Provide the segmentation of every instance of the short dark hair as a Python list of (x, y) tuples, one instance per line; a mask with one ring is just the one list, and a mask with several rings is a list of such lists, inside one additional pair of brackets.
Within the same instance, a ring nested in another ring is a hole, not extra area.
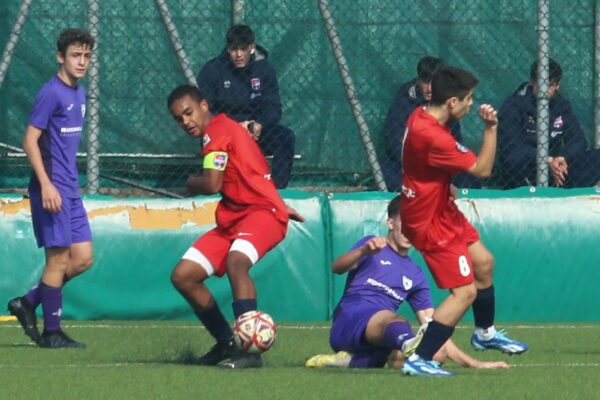
[(394, 218), (399, 214), (400, 210), (400, 201), (401, 197), (402, 196), (398, 195), (389, 202), (388, 205), (387, 210), (388, 218)]
[[(549, 81), (556, 83), (560, 82), (563, 72), (561, 66), (554, 60), (551, 57), (549, 60)], [(537, 80), (538, 61), (536, 60), (531, 66), (530, 73), (530, 78), (532, 82)]]
[(67, 48), (71, 45), (77, 43), (88, 46), (89, 48), (93, 50), (95, 44), (95, 40), (92, 35), (88, 32), (84, 30), (76, 28), (68, 28), (61, 33), (57, 40), (57, 51), (63, 55), (66, 55)]
[(449, 99), (452, 97), (456, 97), (462, 100), (479, 82), (470, 72), (456, 67), (444, 66), (434, 75), (431, 84), (432, 97), (430, 103), (433, 105), (442, 105)]
[(431, 82), (433, 76), (444, 64), (442, 59), (430, 56), (426, 56), (421, 58), (417, 65), (417, 76), (421, 81), (426, 82)]
[(199, 102), (205, 99), (201, 92), (199, 88), (195, 86), (187, 84), (184, 84), (177, 87), (172, 91), (168, 97), (167, 102), (167, 108), (170, 108), (175, 101), (180, 99), (188, 95), (194, 100)]
[(242, 47), (244, 48), (255, 43), (255, 38), (254, 33), (250, 27), (246, 25), (238, 24), (231, 27), (226, 36), (226, 46), (229, 48), (237, 48)]

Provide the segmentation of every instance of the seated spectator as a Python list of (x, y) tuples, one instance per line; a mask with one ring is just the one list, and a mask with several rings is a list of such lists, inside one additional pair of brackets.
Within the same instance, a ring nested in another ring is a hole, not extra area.
[[(588, 150), (588, 142), (572, 109), (570, 102), (559, 93), (560, 83), (563, 71), (557, 62), (550, 58), (548, 95), (549, 101), (549, 129), (548, 133), (549, 149), (548, 165), (549, 185), (559, 187), (585, 187), (595, 185), (600, 179), (600, 150)], [(522, 83), (514, 93), (504, 101), (499, 114), (498, 151), (501, 185), (507, 189), (522, 186), (534, 186), (538, 185), (536, 161), (538, 138), (536, 118), (537, 112), (537, 61), (531, 65), (530, 82)]]
[[(401, 85), (392, 104), (389, 109), (385, 124), (385, 136), (387, 153), (386, 158), (381, 164), (388, 191), (400, 191), (402, 180), (402, 144), (408, 118), (415, 108), (427, 104), (431, 98), (431, 81), (433, 76), (443, 65), (443, 59), (425, 55), (417, 64), (417, 77)], [(481, 188), (481, 183), (475, 178), (465, 173), (457, 175), (452, 182), (456, 187)], [(451, 121), (451, 128), (453, 136), (458, 142), (462, 142), (461, 127), (459, 121)]]
[(213, 114), (224, 113), (238, 122), (252, 134), (265, 155), (273, 155), (271, 166), (273, 179), (277, 188), (287, 188), (294, 157), (295, 133), (288, 128), (279, 124), (282, 116), (282, 109), (275, 69), (267, 62), (268, 52), (260, 46), (256, 45), (253, 31), (247, 25), (234, 25), (226, 34), (226, 47), (219, 56), (207, 62), (201, 69), (197, 78), (198, 86), (210, 105), (210, 110)]

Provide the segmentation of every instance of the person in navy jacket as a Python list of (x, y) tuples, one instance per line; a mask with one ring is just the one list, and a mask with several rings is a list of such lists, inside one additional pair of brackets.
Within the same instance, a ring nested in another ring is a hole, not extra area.
[(272, 178), (279, 189), (287, 187), (294, 159), (295, 133), (288, 128), (279, 124), (282, 116), (282, 109), (276, 72), (267, 60), (268, 54), (266, 50), (255, 43), (255, 37), (251, 28), (245, 25), (234, 25), (226, 34), (226, 47), (219, 56), (207, 62), (201, 69), (197, 77), (198, 86), (210, 105), (210, 110), (213, 114), (224, 113), (238, 122), (250, 132), (258, 143), (265, 155), (273, 155), (272, 166)]
[[(417, 63), (417, 77), (401, 85), (388, 111), (385, 123), (386, 158), (382, 163), (382, 169), (388, 191), (400, 192), (402, 181), (402, 144), (408, 118), (415, 108), (426, 105), (431, 98), (431, 81), (433, 76), (444, 64), (442, 59), (430, 56), (425, 56)], [(465, 188), (481, 188), (481, 182), (468, 174), (458, 174), (453, 180), (454, 186)], [(451, 127), (452, 135), (458, 142), (462, 144), (461, 124), (457, 121), (451, 121)]]
[[(588, 150), (588, 142), (576, 117), (573, 112), (570, 102), (559, 93), (560, 83), (563, 72), (559, 64), (550, 58), (549, 67), (549, 85), (548, 92), (550, 117), (548, 134), (549, 146), (548, 168), (549, 184), (559, 187), (585, 187), (595, 185), (600, 179), (600, 150)], [(536, 186), (536, 159), (538, 138), (536, 121), (537, 61), (531, 65), (530, 81), (521, 84), (515, 92), (503, 102), (499, 115), (498, 150), (501, 184), (506, 189), (522, 186)]]

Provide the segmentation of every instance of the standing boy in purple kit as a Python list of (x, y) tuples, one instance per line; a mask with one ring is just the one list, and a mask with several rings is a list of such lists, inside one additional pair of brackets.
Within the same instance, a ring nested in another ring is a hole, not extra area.
[[(86, 75), (95, 41), (88, 32), (78, 29), (67, 29), (61, 33), (57, 41), (57, 60), (59, 64), (59, 72), (38, 92), (25, 135), (23, 145), (33, 170), (29, 186), (29, 193), (33, 227), (38, 246), (45, 248), (45, 267), (40, 281), (25, 295), (11, 300), (8, 304), (8, 309), (19, 321), (27, 335), (42, 348), (85, 348), (84, 344), (71, 339), (61, 329), (62, 301), (62, 287), (71, 279), (88, 269), (92, 263), (92, 238), (86, 211), (81, 200), (76, 162), (76, 156), (83, 128), (86, 105), (86, 90), (77, 82)], [(38, 331), (35, 310), (42, 303), (44, 330), (41, 336)]]

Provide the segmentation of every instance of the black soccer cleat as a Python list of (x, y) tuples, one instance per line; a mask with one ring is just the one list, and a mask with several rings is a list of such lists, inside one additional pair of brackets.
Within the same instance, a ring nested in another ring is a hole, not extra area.
[(75, 348), (82, 349), (86, 347), (86, 345), (82, 343), (76, 341), (72, 339), (68, 336), (61, 330), (56, 332), (50, 332), (44, 331), (41, 336), (39, 343), (39, 347), (44, 348), (50, 348), (54, 349), (63, 348)]
[(221, 365), (222, 368), (233, 369), (259, 368), (263, 366), (262, 358), (260, 354), (256, 354), (244, 352), (240, 352), (229, 361)]
[(7, 308), (11, 315), (15, 316), (24, 330), (24, 333), (33, 341), (38, 345), (41, 338), (37, 326), (37, 319), (34, 308), (31, 305), (24, 297), (18, 297), (9, 301)]
[(205, 354), (194, 361), (194, 364), (198, 365), (209, 366), (214, 366), (224, 360), (231, 358), (236, 352), (236, 346), (232, 337), (231, 339), (226, 342), (218, 342)]

